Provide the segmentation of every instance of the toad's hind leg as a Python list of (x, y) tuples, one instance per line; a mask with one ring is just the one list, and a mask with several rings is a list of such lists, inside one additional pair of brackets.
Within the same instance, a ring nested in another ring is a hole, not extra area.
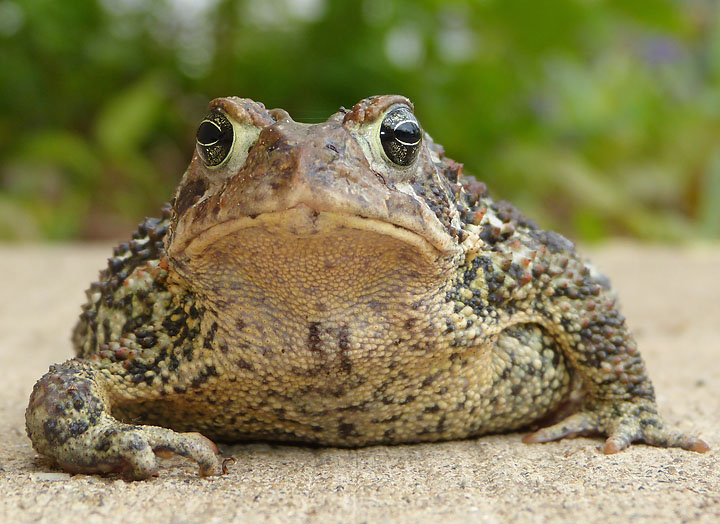
[(561, 351), (552, 337), (539, 324), (517, 324), (506, 329), (501, 333), (492, 349), (492, 385), (487, 392), (488, 404), (486, 415), (487, 419), (482, 425), (481, 432), (505, 431), (521, 428), (551, 413), (568, 398), (572, 385), (569, 371)]
[(88, 361), (74, 359), (53, 367), (35, 384), (26, 413), (26, 429), (35, 449), (40, 453), (53, 459), (64, 469), (74, 472), (94, 473), (99, 472), (120, 472), (133, 479), (142, 479), (155, 475), (157, 470), (156, 455), (178, 454), (197, 461), (202, 476), (219, 474), (221, 469), (215, 444), (198, 433), (178, 433), (168, 429), (155, 426), (143, 426), (123, 423), (112, 417), (103, 374)]

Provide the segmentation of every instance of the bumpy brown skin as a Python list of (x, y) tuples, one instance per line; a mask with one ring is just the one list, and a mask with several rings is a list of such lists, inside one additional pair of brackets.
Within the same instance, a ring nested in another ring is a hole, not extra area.
[(262, 439), (344, 446), (457, 439), (526, 427), (557, 412), (574, 392), (582, 391), (584, 400), (574, 415), (525, 437), (527, 442), (542, 442), (580, 433), (606, 434), (605, 453), (617, 452), (634, 441), (706, 452), (705, 442), (667, 428), (657, 413), (652, 385), (606, 279), (576, 254), (572, 244), (560, 235), (541, 230), (508, 203), (492, 201), (483, 184), (461, 175), (461, 168), (425, 135), (417, 161), (404, 168), (393, 164), (381, 150), (377, 127), (389, 110), (411, 103), (399, 95), (369, 98), (317, 125), (295, 124), (283, 110), (268, 111), (260, 104), (235, 97), (211, 102), (235, 123), (236, 141), (228, 161), (208, 169), (197, 152), (163, 218), (146, 220), (129, 243), (118, 246), (99, 282), (92, 285), (73, 338), (78, 357), (51, 369), (35, 386), (26, 415), (28, 433), (36, 449), (70, 471), (97, 472), (119, 471), (136, 480), (157, 473), (156, 454), (178, 453), (198, 461), (202, 476), (221, 472), (215, 444), (192, 430), (222, 441)]

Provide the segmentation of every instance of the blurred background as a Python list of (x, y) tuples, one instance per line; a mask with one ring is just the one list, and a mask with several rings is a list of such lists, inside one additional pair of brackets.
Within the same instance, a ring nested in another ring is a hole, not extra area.
[(90, 240), (123, 238), (146, 215), (152, 215), (169, 198), (192, 154), (196, 127), (210, 98), (235, 94), (287, 109), (297, 121), (316, 122), (370, 94), (401, 93), (413, 99), (422, 126), (469, 172), (487, 183), (495, 197), (510, 200), (542, 224), (585, 242), (620, 236), (657, 241), (720, 238), (720, 2), (713, 0), (243, 0), (73, 0), (0, 0), (0, 240)]

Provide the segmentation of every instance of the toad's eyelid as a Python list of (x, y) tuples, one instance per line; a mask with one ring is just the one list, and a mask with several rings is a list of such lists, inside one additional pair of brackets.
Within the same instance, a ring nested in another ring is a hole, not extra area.
[(414, 116), (414, 112), (412, 108), (408, 105), (403, 103), (396, 103), (389, 107), (388, 108), (383, 115), (383, 118), (389, 114), (395, 111), (400, 109), (404, 109)]

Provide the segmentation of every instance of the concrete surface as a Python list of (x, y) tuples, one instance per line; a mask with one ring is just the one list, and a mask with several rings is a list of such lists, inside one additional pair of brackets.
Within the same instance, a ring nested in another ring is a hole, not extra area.
[(468, 441), (353, 450), (321, 449), (260, 444), (225, 446), (220, 449), (238, 460), (224, 477), (200, 479), (193, 465), (179, 458), (163, 462), (159, 478), (130, 484), (116, 477), (69, 475), (52, 469), (36, 457), (24, 432), (24, 409), (33, 383), (53, 363), (70, 357), (69, 333), (77, 315), (86, 284), (96, 276), (109, 252), (107, 246), (0, 247), (0, 364), (3, 388), (0, 394), (0, 522), (118, 522), (190, 523), (241, 522), (599, 522), (720, 522), (720, 249), (705, 247), (678, 249), (614, 244), (590, 253), (597, 264), (611, 277), (622, 298), (625, 313), (636, 334), (658, 393), (659, 406), (669, 422), (702, 435), (713, 449), (706, 455), (637, 445), (615, 456), (603, 456), (599, 451), (600, 439), (581, 438), (542, 445), (523, 445), (520, 434), (493, 436)]

